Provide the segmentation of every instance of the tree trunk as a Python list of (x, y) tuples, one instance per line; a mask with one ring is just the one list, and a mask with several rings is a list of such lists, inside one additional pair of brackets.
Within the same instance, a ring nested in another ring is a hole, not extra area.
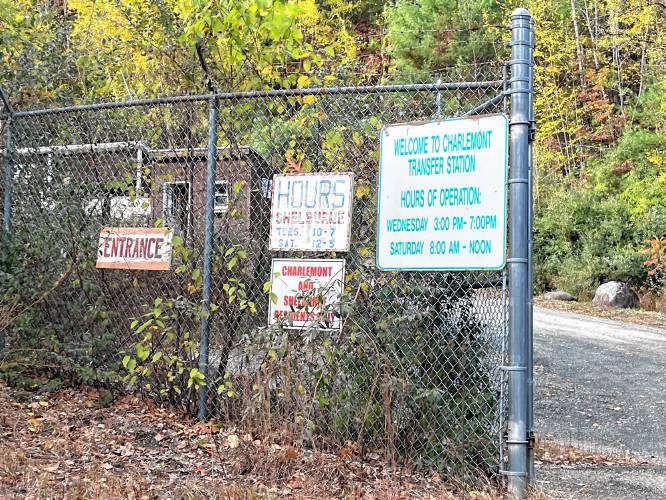
[(570, 0), (571, 6), (571, 12), (574, 30), (575, 39), (576, 47), (577, 61), (581, 83), (581, 85), (585, 85), (585, 75), (582, 46), (580, 40), (580, 36), (577, 19), (576, 9), (576, 5), (575, 0)]
[[(594, 65), (596, 70), (600, 69), (599, 68), (598, 45), (596, 33), (596, 27), (597, 26), (593, 27), (588, 4), (587, 0), (584, 0), (585, 5), (584, 9), (584, 13), (588, 32), (590, 36), (592, 44), (592, 52)], [(595, 23), (596, 21), (596, 15), (595, 17)]]

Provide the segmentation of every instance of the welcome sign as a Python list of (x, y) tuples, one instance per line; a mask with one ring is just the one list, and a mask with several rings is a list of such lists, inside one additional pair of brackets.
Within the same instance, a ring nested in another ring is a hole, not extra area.
[(385, 270), (450, 270), (501, 269), (505, 263), (508, 143), (508, 121), (505, 115), (487, 115), (467, 118), (456, 118), (438, 121), (389, 125), (382, 130), (381, 137), (378, 197), (377, 266)]

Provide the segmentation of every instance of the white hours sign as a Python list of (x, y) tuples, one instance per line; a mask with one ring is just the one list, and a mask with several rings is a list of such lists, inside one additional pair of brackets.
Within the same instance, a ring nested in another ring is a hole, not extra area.
[(505, 115), (488, 115), (469, 118), (456, 118), (439, 121), (390, 125), (381, 131), (378, 200), (377, 267), (386, 270), (442, 270), (501, 269), (505, 262), (508, 141), (508, 121)]
[(350, 238), (352, 195), (353, 173), (311, 173), (307, 174), (275, 175), (273, 179), (270, 243), (270, 250), (329, 251), (348, 251)]

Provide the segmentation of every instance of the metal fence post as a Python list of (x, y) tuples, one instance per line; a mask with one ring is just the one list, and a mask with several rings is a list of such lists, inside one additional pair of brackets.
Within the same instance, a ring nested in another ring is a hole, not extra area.
[(209, 102), (209, 109), (207, 165), (207, 187), (206, 191), (204, 241), (203, 260), (203, 287), (201, 313), (199, 357), (199, 371), (203, 374), (205, 383), (199, 389), (198, 412), (198, 419), (205, 420), (207, 413), (208, 386), (209, 342), (210, 318), (210, 302), (212, 278), (212, 259), (214, 224), (214, 209), (217, 148), (218, 100), (212, 97)]
[[(12, 132), (12, 116), (7, 116), (5, 141), (4, 162), (4, 175), (3, 186), (4, 190), (3, 209), (3, 214), (2, 249), (5, 258), (9, 258), (12, 224), (12, 207), (13, 185), (13, 156), (14, 140)], [(3, 329), (0, 333), (0, 351), (4, 350), (6, 341), (5, 336), (5, 332)]]
[(3, 214), (3, 231), (5, 239), (9, 239), (11, 233), (12, 219), (13, 174), (13, 149), (14, 143), (12, 131), (12, 117), (8, 116), (6, 126), (4, 160), (4, 187)]
[(510, 127), (510, 165), (509, 186), (510, 192), (509, 257), (507, 261), (509, 268), (509, 364), (506, 368), (509, 372), (509, 389), (508, 454), (509, 458), (508, 477), (509, 494), (515, 498), (525, 498), (527, 487), (527, 466), (528, 444), (527, 428), (528, 410), (528, 347), (529, 240), (528, 235), (529, 219), (529, 158), (530, 106), (531, 81), (530, 76), (531, 53), (530, 15), (528, 9), (518, 8), (511, 14), (512, 43), (512, 50), (510, 90), (511, 98)]
[(529, 84), (532, 91), (529, 95), (530, 131), (530, 145), (528, 150), (529, 170), (528, 239), (529, 237), (528, 254), (528, 351), (527, 361), (528, 375), (528, 412), (527, 429), (529, 445), (528, 450), (528, 476), (529, 484), (534, 484), (535, 478), (535, 451), (534, 410), (533, 329), (533, 293), (534, 289), (533, 270), (533, 220), (534, 216), (533, 205), (533, 184), (534, 168), (531, 142), (533, 142), (536, 129), (536, 124), (534, 112), (534, 57), (535, 41), (534, 22), (533, 17), (530, 21), (530, 51), (531, 55), (529, 73), (530, 80)]

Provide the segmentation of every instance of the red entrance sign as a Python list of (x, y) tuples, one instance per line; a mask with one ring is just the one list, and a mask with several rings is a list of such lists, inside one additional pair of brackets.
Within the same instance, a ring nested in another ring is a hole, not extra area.
[(168, 228), (102, 228), (100, 232), (96, 268), (124, 269), (169, 270), (171, 263), (171, 248), (172, 230)]

